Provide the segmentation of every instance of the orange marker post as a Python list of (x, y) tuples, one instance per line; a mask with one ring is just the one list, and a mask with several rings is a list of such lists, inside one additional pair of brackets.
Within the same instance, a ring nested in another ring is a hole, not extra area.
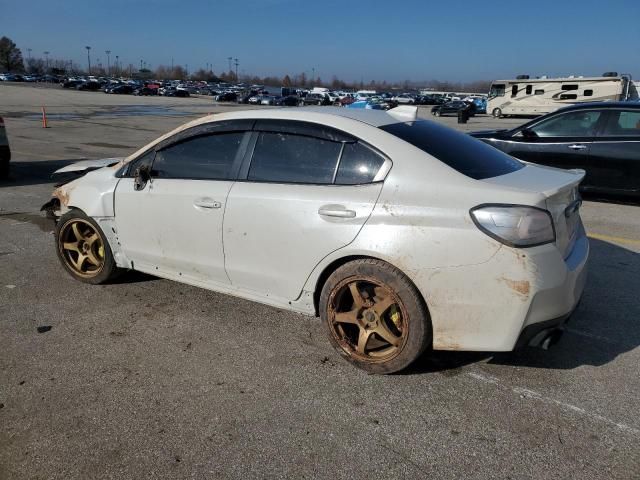
[(42, 128), (48, 128), (47, 120), (46, 115), (46, 111), (44, 106), (41, 107), (42, 111)]

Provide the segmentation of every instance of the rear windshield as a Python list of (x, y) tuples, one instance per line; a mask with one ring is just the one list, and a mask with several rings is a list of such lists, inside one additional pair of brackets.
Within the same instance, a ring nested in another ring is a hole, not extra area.
[(478, 180), (494, 177), (510, 173), (523, 168), (523, 164), (512, 157), (472, 137), (436, 123), (427, 121), (417, 121), (406, 123), (398, 123), (382, 126), (381, 129), (407, 142), (431, 155), (461, 173), (471, 178)]

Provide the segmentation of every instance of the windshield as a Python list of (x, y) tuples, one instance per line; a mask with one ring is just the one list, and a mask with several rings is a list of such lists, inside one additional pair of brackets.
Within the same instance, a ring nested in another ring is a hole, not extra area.
[(514, 158), (470, 136), (433, 122), (423, 120), (414, 122), (393, 124), (379, 127), (383, 130), (405, 141), (431, 155), (455, 170), (471, 178), (479, 180), (507, 174), (523, 168), (523, 164)]
[(492, 84), (490, 90), (489, 94), (489, 98), (491, 98), (499, 96), (504, 96), (505, 94), (505, 84)]

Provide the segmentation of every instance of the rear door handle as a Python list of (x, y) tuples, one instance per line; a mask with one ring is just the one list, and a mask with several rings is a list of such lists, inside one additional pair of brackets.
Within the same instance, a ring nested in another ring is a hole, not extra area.
[(356, 217), (356, 211), (347, 209), (341, 205), (330, 205), (328, 206), (320, 207), (318, 211), (319, 215), (328, 217), (345, 218), (352, 218)]
[(194, 201), (194, 206), (202, 208), (211, 209), (217, 209), (221, 208), (221, 203), (213, 200), (209, 198), (204, 198)]
[(587, 146), (586, 145), (576, 144), (571, 144), (573, 145), (568, 145), (568, 149), (569, 148), (573, 150), (583, 150), (587, 148)]

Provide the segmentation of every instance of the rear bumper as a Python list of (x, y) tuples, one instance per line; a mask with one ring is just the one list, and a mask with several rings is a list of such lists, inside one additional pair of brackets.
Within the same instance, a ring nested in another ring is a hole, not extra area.
[[(430, 290), (425, 289), (425, 296), (430, 311), (433, 329), (433, 348), (437, 350), (508, 351), (528, 345), (548, 346), (554, 338), (547, 338), (564, 324), (575, 309), (582, 295), (586, 283), (589, 248), (588, 239), (582, 226), (570, 255), (565, 259), (553, 243), (527, 249), (502, 247), (491, 260), (482, 264), (443, 270), (429, 277)], [(429, 297), (429, 291), (439, 293)]]

